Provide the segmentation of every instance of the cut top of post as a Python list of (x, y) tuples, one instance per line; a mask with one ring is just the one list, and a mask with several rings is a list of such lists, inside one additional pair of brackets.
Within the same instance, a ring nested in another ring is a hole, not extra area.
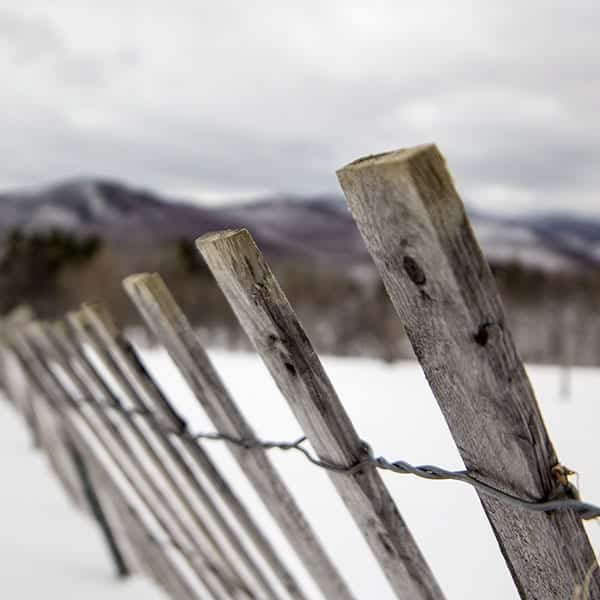
[[(563, 496), (566, 491), (554, 475), (558, 460), (528, 378), (513, 341), (492, 272), (478, 244), (445, 161), (436, 146), (428, 145), (357, 161), (338, 171), (338, 178), (368, 250), (375, 263), (469, 471), (479, 479), (514, 496), (531, 501)], [(522, 598), (556, 600), (570, 597), (595, 558), (582, 526), (572, 514), (525, 514), (520, 510), (482, 494), (482, 501)]]
[(395, 163), (408, 161), (423, 152), (429, 151), (433, 149), (438, 150), (434, 144), (423, 144), (411, 148), (401, 149), (385, 152), (364, 156), (353, 161), (341, 169), (337, 171), (338, 174), (343, 171), (352, 170), (358, 170), (363, 168), (367, 168), (371, 166), (382, 166), (388, 163)]
[[(367, 452), (325, 371), (311, 343), (264, 257), (246, 229), (215, 234), (198, 240), (197, 245), (248, 336), (258, 351), (321, 461), (345, 467), (359, 465), (367, 456)], [(377, 471), (369, 464), (344, 475), (328, 472), (335, 486), (379, 563), (397, 597), (427, 600), (440, 600), (443, 595)]]

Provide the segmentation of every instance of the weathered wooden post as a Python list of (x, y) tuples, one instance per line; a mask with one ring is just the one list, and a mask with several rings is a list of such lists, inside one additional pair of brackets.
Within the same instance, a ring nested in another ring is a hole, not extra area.
[[(356, 431), (300, 323), (267, 263), (246, 229), (205, 235), (197, 241), (198, 248), (250, 339), (259, 353), (321, 460), (332, 464), (350, 467), (365, 459), (366, 452)], [(331, 479), (379, 563), (391, 586), (399, 598), (442, 599), (443, 595), (410, 532), (376, 469), (369, 464), (353, 473), (329, 472)]]
[[(435, 146), (429, 145), (359, 159), (339, 171), (338, 177), (358, 226), (378, 269), (470, 473), (485, 482), (527, 500), (540, 500), (568, 494), (568, 489), (561, 480), (558, 460), (548, 435), (533, 392), (506, 325), (504, 312), (491, 271), (479, 248), (443, 157)], [(528, 513), (480, 494), (481, 501), (522, 598), (541, 600), (565, 600), (571, 597), (596, 560), (581, 522), (571, 513)], [(597, 570), (590, 584), (590, 598), (600, 599), (600, 578)]]
[[(189, 433), (185, 421), (177, 414), (144, 366), (135, 349), (117, 329), (106, 311), (98, 305), (85, 305), (83, 312), (70, 314), (69, 319), (80, 338), (92, 347), (103, 364), (137, 407), (146, 407), (156, 411), (175, 435)], [(236, 495), (200, 443), (190, 435), (181, 435), (181, 442), (193, 460), (210, 482), (221, 499), (232, 512), (240, 525), (257, 545), (263, 555), (288, 593), (298, 600), (304, 600), (304, 594), (294, 578), (256, 523), (253, 517)], [(262, 572), (247, 553), (241, 556), (258, 578), (262, 577)], [(188, 477), (189, 487), (197, 487), (198, 482)], [(272, 597), (276, 598), (274, 591), (268, 591)]]
[(205, 594), (216, 600), (227, 597), (226, 593), (230, 586), (226, 576), (217, 565), (213, 564), (189, 529), (183, 517), (170, 509), (168, 499), (160, 485), (152, 479), (136, 454), (125, 438), (117, 434), (116, 430), (105, 425), (98, 414), (93, 415), (82, 409), (72, 389), (68, 388), (44, 359), (39, 346), (34, 344), (26, 335), (13, 335), (17, 351), (23, 356), (22, 362), (35, 376), (40, 382), (41, 390), (50, 397), (52, 403), (61, 414), (63, 421), (72, 425), (71, 432), (76, 431), (78, 424), (90, 433), (96, 444), (97, 450), (104, 453), (116, 468), (115, 472), (119, 473), (152, 517), (174, 542), (190, 569), (196, 576), (198, 584)]
[[(89, 384), (93, 384), (99, 390), (105, 401), (110, 402), (115, 409), (113, 416), (118, 424), (117, 431), (122, 428), (138, 442), (147, 460), (158, 473), (174, 501), (173, 510), (184, 514), (198, 530), (198, 539), (206, 540), (207, 552), (218, 557), (232, 574), (239, 587), (252, 589), (238, 570), (236, 558), (231, 556), (230, 545), (246, 564), (262, 589), (260, 593), (264, 593), (275, 599), (277, 595), (259, 568), (249, 555), (234, 529), (230, 526), (213, 500), (180, 454), (167, 431), (163, 431), (155, 416), (150, 419), (138, 414), (141, 422), (137, 421), (135, 414), (128, 414), (126, 407), (99, 375), (81, 346), (77, 345), (64, 326), (57, 326), (47, 333), (47, 343), (51, 343), (62, 365), (82, 394), (91, 397)], [(142, 414), (147, 410), (142, 400), (115, 363), (110, 361), (100, 341), (89, 334), (86, 339), (95, 350), (116, 382), (120, 384), (130, 406)], [(210, 515), (210, 520), (201, 517), (194, 502), (188, 497), (188, 491)], [(100, 411), (99, 417), (107, 423), (106, 406), (95, 402), (96, 411)], [(85, 317), (81, 314), (73, 314), (71, 318), (84, 328)], [(84, 374), (87, 384), (74, 368), (75, 363)], [(170, 469), (164, 461), (163, 453), (169, 457)], [(222, 539), (228, 543), (222, 545)], [(213, 531), (213, 526), (220, 532)]]
[[(144, 459), (138, 462), (140, 472), (145, 472), (153, 479), (158, 476), (157, 482), (169, 494), (167, 501), (171, 512), (185, 517), (186, 527), (194, 538), (201, 542), (202, 552), (216, 564), (221, 561), (226, 572), (231, 573), (231, 578), (236, 586), (245, 590), (249, 589), (238, 569), (236, 562), (223, 546), (215, 533), (198, 511), (195, 505), (181, 487), (181, 480), (186, 481), (186, 486), (195, 490), (199, 485), (191, 471), (170, 442), (168, 434), (151, 427), (144, 427), (146, 419), (142, 417), (142, 423), (138, 423), (137, 419), (140, 415), (128, 414), (127, 408), (106, 384), (101, 387), (104, 404), (94, 399), (91, 383), (101, 384), (102, 380), (85, 357), (84, 353), (76, 353), (66, 335), (61, 335), (61, 329), (40, 326), (37, 335), (66, 373), (86, 404), (90, 407), (107, 429), (111, 429), (114, 435), (134, 452), (138, 452)], [(172, 469), (168, 467), (163, 455), (158, 452), (155, 445), (170, 457)], [(137, 446), (133, 447), (128, 444), (127, 440), (129, 436), (137, 441)], [(203, 503), (209, 499), (205, 493), (200, 499)], [(85, 376), (85, 380), (75, 368), (76, 364)], [(80, 360), (70, 362), (76, 355)], [(147, 472), (147, 466), (153, 466), (151, 470)], [(186, 526), (189, 520), (191, 527)], [(174, 473), (182, 478), (177, 478)]]
[(105, 511), (101, 503), (87, 465), (82, 453), (78, 450), (77, 445), (67, 436), (65, 444), (71, 457), (74, 468), (78, 475), (89, 506), (89, 510), (94, 517), (105, 540), (108, 549), (113, 561), (118, 577), (124, 578), (130, 575), (130, 570), (117, 542), (115, 534), (108, 519)]
[[(123, 284), (148, 325), (162, 342), (177, 365), (196, 397), (219, 432), (243, 440), (255, 440), (255, 434), (220, 378), (187, 319), (172, 297), (161, 279), (156, 275), (141, 274), (127, 278)], [(264, 449), (257, 447), (250, 451), (234, 444), (229, 444), (230, 450), (250, 482), (326, 598), (340, 600), (350, 600), (353, 596), (323, 547), (315, 532), (304, 516), (291, 493), (271, 462)]]
[[(78, 448), (94, 467), (97, 473), (101, 473), (106, 484), (129, 506), (127, 492), (118, 484), (114, 480), (112, 471), (107, 466), (107, 457), (111, 460), (110, 452), (105, 453), (92, 442), (94, 435), (90, 436), (92, 430), (84, 419), (80, 419), (78, 410), (71, 410), (65, 393), (60, 384), (45, 368), (22, 336), (12, 336), (11, 342), (6, 342), (11, 351), (17, 359), (28, 381), (47, 405), (49, 410), (59, 415), (61, 421)], [(182, 571), (178, 568), (174, 562), (168, 561), (172, 566), (170, 571), (169, 590), (186, 592), (172, 596), (184, 600), (199, 600), (201, 596), (191, 587)], [(151, 535), (147, 520), (143, 525), (146, 535)], [(155, 518), (151, 510), (145, 514), (146, 520), (150, 516), (150, 521)], [(134, 511), (133, 516), (138, 516)]]
[[(20, 370), (15, 368), (14, 358), (10, 352), (5, 351), (0, 346), (0, 386), (6, 391), (6, 396), (23, 415), (24, 419), (30, 430), (34, 448), (40, 449), (42, 444), (39, 418), (36, 408), (36, 400), (30, 387), (19, 378)], [(29, 306), (23, 305), (14, 309), (0, 321), (0, 333), (7, 334), (24, 326), (36, 317)]]

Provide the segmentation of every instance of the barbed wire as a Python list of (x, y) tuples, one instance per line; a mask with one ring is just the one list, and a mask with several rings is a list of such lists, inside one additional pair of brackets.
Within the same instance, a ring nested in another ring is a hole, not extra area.
[[(369, 466), (382, 470), (404, 475), (408, 474), (430, 480), (448, 480), (461, 482), (471, 486), (486, 495), (518, 508), (533, 512), (562, 512), (571, 511), (581, 520), (589, 520), (600, 518), (600, 507), (579, 499), (577, 489), (568, 481), (558, 488), (556, 497), (540, 500), (527, 500), (506, 492), (477, 478), (466, 470), (449, 470), (433, 465), (413, 465), (403, 460), (392, 461), (382, 456), (376, 456), (370, 444), (364, 441), (361, 442), (365, 457), (350, 466), (336, 464), (316, 457), (303, 445), (307, 440), (305, 435), (293, 441), (271, 441), (254, 438), (245, 439), (220, 432), (191, 432), (184, 420), (179, 428), (165, 426), (163, 421), (152, 411), (142, 407), (126, 408), (118, 404), (108, 403), (100, 405), (133, 416), (140, 416), (152, 421), (154, 427), (160, 430), (163, 434), (174, 435), (189, 441), (219, 441), (231, 444), (249, 451), (256, 449), (268, 450), (277, 449), (283, 451), (296, 451), (303, 455), (310, 463), (325, 470), (352, 476)], [(567, 470), (560, 466), (561, 471)]]

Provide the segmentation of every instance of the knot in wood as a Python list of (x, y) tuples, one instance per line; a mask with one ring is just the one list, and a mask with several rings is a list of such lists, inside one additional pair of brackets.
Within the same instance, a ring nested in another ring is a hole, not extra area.
[(553, 480), (558, 485), (552, 494), (552, 498), (564, 498), (580, 500), (580, 496), (579, 491), (575, 485), (569, 480), (569, 476), (577, 474), (576, 472), (559, 463), (552, 467), (551, 471)]
[(426, 282), (426, 276), (423, 270), (413, 257), (406, 255), (403, 259), (403, 266), (405, 271), (410, 279), (415, 285), (420, 286), (424, 285)]
[(480, 346), (485, 347), (490, 339), (490, 330), (497, 325), (496, 323), (489, 321), (481, 324), (476, 332), (473, 336), (474, 341)]

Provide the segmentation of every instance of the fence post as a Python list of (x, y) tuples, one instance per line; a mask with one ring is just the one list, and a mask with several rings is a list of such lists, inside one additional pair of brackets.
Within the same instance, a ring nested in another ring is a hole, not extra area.
[[(157, 295), (153, 297), (141, 291), (149, 276), (142, 274), (129, 277), (125, 281), (125, 288), (138, 308), (146, 323), (165, 346), (212, 422), (219, 432), (243, 440), (255, 440), (254, 432), (220, 378), (186, 318), (162, 282), (155, 275), (152, 288)], [(254, 448), (250, 451), (228, 443), (230, 450), (283, 533), (326, 598), (341, 600), (351, 600), (352, 594), (323, 548), (315, 532), (304, 516), (287, 486), (274, 467), (263, 448)]]
[[(265, 593), (276, 599), (277, 595), (261, 571), (248, 554), (239, 537), (223, 516), (215, 503), (198, 480), (173, 443), (167, 430), (163, 431), (151, 412), (152, 417), (136, 415), (142, 421), (138, 424), (135, 414), (128, 414), (127, 409), (99, 375), (87, 357), (83, 348), (77, 346), (67, 333), (67, 328), (62, 324), (46, 331), (46, 343), (50, 344), (59, 357), (59, 361), (83, 395), (91, 396), (88, 386), (92, 382), (100, 391), (105, 400), (113, 404), (113, 417), (119, 421), (118, 431), (121, 427), (136, 439), (148, 461), (161, 476), (166, 488), (179, 503), (174, 510), (182, 507), (185, 515), (199, 530), (199, 539), (206, 542), (208, 552), (213, 552), (220, 558), (231, 573), (239, 588), (251, 590), (238, 568), (236, 559), (230, 555), (229, 544), (243, 560)], [(126, 384), (117, 369), (109, 369), (116, 382), (123, 384), (123, 391), (133, 409), (142, 412), (146, 410), (144, 404), (133, 389)], [(202, 519), (184, 488), (194, 493), (195, 498), (211, 516), (227, 544), (222, 544), (209, 522)], [(180, 478), (175, 478), (159, 454), (155, 445), (168, 456), (172, 468)], [(86, 382), (78, 375), (70, 361), (76, 357), (77, 365), (85, 375)], [(88, 338), (102, 360), (102, 349), (96, 339)], [(101, 418), (107, 419), (100, 404), (92, 402)], [(109, 368), (115, 365), (105, 363)]]
[[(491, 271), (479, 248), (443, 157), (435, 146), (429, 145), (360, 159), (338, 171), (338, 177), (356, 221), (452, 433), (470, 474), (523, 499), (538, 500), (569, 494), (558, 461), (522, 363), (518, 357)], [(581, 522), (571, 513), (528, 513), (480, 494), (481, 501), (522, 599), (561, 600), (570, 599), (596, 559)], [(600, 599), (600, 578), (597, 571), (590, 585), (590, 599)]]
[[(259, 353), (321, 460), (334, 464), (351, 467), (367, 457), (365, 449), (307, 336), (262, 254), (246, 229), (209, 234), (196, 241), (199, 249), (244, 329)], [(330, 477), (395, 592), (399, 598), (440, 599), (443, 595), (409, 530), (399, 513), (392, 498), (375, 468), (369, 465), (352, 474), (329, 472)]]
[(122, 528), (123, 537), (128, 546), (131, 563), (136, 565), (140, 573), (152, 580), (175, 600), (197, 600), (198, 596), (187, 580), (179, 575), (166, 547), (152, 533), (148, 528), (142, 516), (127, 500), (107, 472), (92, 453), (88, 452), (86, 456), (90, 462), (95, 480), (99, 482), (104, 493), (110, 500), (110, 504)]
[(21, 334), (14, 336), (16, 348), (23, 358), (21, 362), (32, 371), (41, 383), (41, 390), (50, 397), (53, 404), (66, 422), (75, 422), (83, 424), (98, 444), (99, 449), (105, 453), (140, 501), (173, 542), (195, 575), (205, 594), (218, 600), (224, 597), (220, 590), (229, 587), (221, 571), (204, 556), (181, 516), (170, 510), (164, 491), (150, 477), (125, 439), (117, 434), (116, 429), (97, 425), (103, 421), (91, 419), (87, 412), (81, 409), (78, 401), (73, 393), (54, 372), (41, 355), (40, 350), (29, 338)]
[[(180, 521), (195, 539), (202, 543), (199, 551), (212, 560), (213, 554), (222, 561), (233, 586), (245, 590), (249, 589), (234, 561), (225, 550), (182, 488), (180, 481), (176, 479), (155, 447), (155, 442), (162, 448), (173, 462), (173, 466), (176, 472), (182, 475), (186, 484), (197, 483), (191, 471), (183, 468), (187, 466), (170, 442), (168, 433), (149, 426), (147, 421), (152, 415), (141, 416), (127, 413), (128, 410), (106, 385), (102, 389), (104, 400), (112, 403), (112, 409), (95, 400), (89, 386), (93, 370), (90, 364), (83, 360), (83, 353), (79, 357), (78, 366), (86, 375), (85, 381), (76, 370), (70, 360), (74, 355), (73, 349), (68, 343), (68, 339), (60, 335), (60, 330), (37, 325), (36, 336), (51, 353), (67, 374), (84, 401), (93, 409), (97, 417), (107, 429), (112, 429), (114, 438), (125, 441), (124, 448), (131, 447), (126, 441), (126, 435), (134, 438), (139, 446), (140, 454), (144, 456), (144, 461), (137, 461), (140, 472), (147, 473), (152, 482), (156, 475), (160, 475), (160, 488), (164, 488), (169, 494), (168, 502), (171, 512), (179, 517), (180, 511), (185, 520)], [(112, 421), (107, 413), (107, 409), (112, 413)], [(148, 464), (153, 467), (152, 471), (147, 471)], [(207, 500), (206, 494), (201, 500)], [(95, 381), (102, 381), (99, 376)], [(142, 419), (140, 425), (137, 418)]]
[(32, 386), (28, 384), (35, 402), (40, 434), (40, 449), (44, 454), (50, 468), (62, 485), (67, 497), (76, 507), (84, 512), (88, 511), (89, 507), (84, 491), (81, 486), (81, 482), (75, 471), (74, 466), (65, 444), (66, 433), (64, 424), (55, 411), (51, 412)]
[[(10, 365), (14, 360), (10, 353), (0, 348), (0, 385), (6, 393), (7, 397), (22, 414), (31, 434), (34, 449), (41, 449), (42, 439), (42, 433), (36, 408), (35, 398), (28, 386), (15, 379), (14, 364)], [(6, 333), (24, 326), (33, 320), (34, 314), (31, 308), (25, 304), (14, 309), (0, 321), (0, 332)]]
[(74, 468), (80, 480), (82, 489), (87, 500), (91, 514), (93, 515), (103, 535), (116, 569), (118, 577), (124, 578), (130, 575), (130, 571), (126, 562), (120, 550), (114, 534), (96, 491), (86, 463), (82, 455), (79, 451), (76, 445), (66, 433), (64, 443), (71, 457)]
[[(101, 307), (88, 305), (83, 312), (69, 314), (69, 321), (81, 340), (92, 347), (106, 368), (137, 406), (142, 407), (148, 403), (151, 408), (159, 412), (166, 423), (176, 432), (189, 433), (186, 424), (173, 409), (145, 368), (131, 344), (120, 334), (107, 314)], [(259, 549), (267, 562), (272, 567), (280, 581), (290, 595), (298, 600), (305, 600), (305, 596), (291, 573), (285, 566), (251, 514), (243, 504), (199, 442), (190, 435), (181, 435), (181, 442), (195, 463), (210, 482), (221, 499)], [(260, 570), (256, 569), (256, 574), (260, 575)]]
[[(60, 385), (56, 385), (53, 377), (49, 377), (24, 338), (12, 335), (10, 340), (5, 341), (6, 345), (17, 359), (28, 381), (44, 401), (51, 412), (56, 413), (81, 452), (90, 460), (97, 472), (101, 474), (106, 485), (112, 488), (123, 501), (129, 506), (126, 495), (121, 486), (116, 483), (103, 462), (97, 454), (87, 435), (80, 428), (84, 421), (77, 419), (77, 411), (69, 409)], [(189, 586), (183, 573), (172, 560), (168, 562), (172, 565), (173, 580), (178, 579), (178, 585), (169, 589), (186, 590), (185, 594), (174, 594), (172, 598), (181, 598), (181, 600), (199, 600), (201, 596)], [(144, 525), (147, 536), (151, 536), (150, 530)], [(133, 509), (132, 515), (136, 517), (138, 513)], [(133, 485), (132, 489), (137, 495), (137, 489)], [(151, 510), (146, 515), (155, 516)]]

